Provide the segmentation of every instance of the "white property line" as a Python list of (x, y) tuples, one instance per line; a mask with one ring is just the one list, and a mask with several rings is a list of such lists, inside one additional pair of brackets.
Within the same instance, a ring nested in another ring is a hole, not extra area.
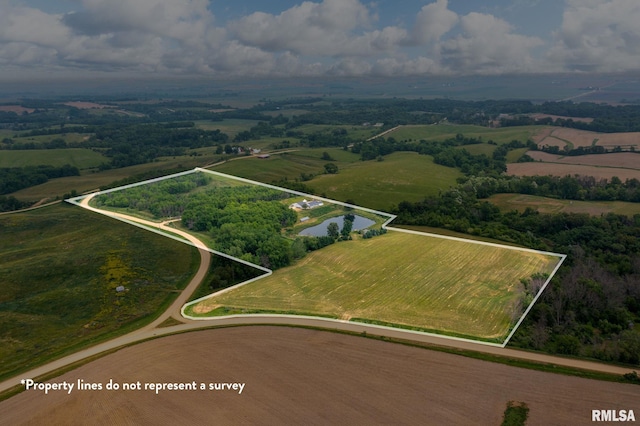
[[(397, 216), (388, 213), (362, 207), (272, 185), (201, 168), (191, 170), (148, 180), (65, 200), (73, 204), (175, 240), (195, 247), (260, 270), (266, 273), (259, 276), (205, 296), (185, 304), (180, 311), (184, 318), (199, 321), (213, 321), (217, 319), (230, 319), (255, 315), (263, 317), (302, 318), (309, 318), (331, 322), (356, 324), (376, 329), (401, 331), (410, 334), (426, 335), (458, 341), (476, 343), (496, 347), (505, 347), (545, 289), (566, 258), (566, 255), (550, 252), (462, 238), (392, 227), (388, 226)], [(225, 178), (301, 196), (322, 200), (330, 204), (339, 205), (389, 218), (383, 223), (382, 228), (394, 231), (467, 243), (478, 244), (493, 247), (558, 257), (559, 262), (502, 344), (494, 343), (440, 334), (360, 322), (335, 319), (323, 317), (315, 317), (300, 315), (268, 314), (239, 314), (227, 316), (205, 317), (194, 317), (184, 313), (188, 307), (200, 302), (234, 290), (268, 276), (272, 275), (272, 270), (210, 248), (204, 245), (199, 245), (158, 228), (145, 225), (136, 221), (123, 218), (114, 213), (81, 204), (82, 199), (95, 196), (191, 174), (198, 172), (202, 172)]]

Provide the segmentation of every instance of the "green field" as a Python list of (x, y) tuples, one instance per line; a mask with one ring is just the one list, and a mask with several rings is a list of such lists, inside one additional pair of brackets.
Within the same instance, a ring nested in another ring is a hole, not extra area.
[(189, 169), (202, 166), (210, 162), (216, 161), (220, 156), (213, 154), (213, 150), (209, 148), (209, 154), (204, 154), (200, 157), (184, 156), (159, 158), (156, 162), (92, 173), (84, 173), (80, 176), (52, 179), (43, 184), (21, 190), (11, 194), (20, 200), (37, 201), (46, 198), (60, 197), (64, 194), (75, 190), (79, 193), (96, 189), (135, 175), (152, 171), (172, 169)]
[[(304, 149), (280, 155), (273, 155), (268, 159), (250, 158), (228, 162), (212, 168), (213, 170), (266, 183), (270, 183), (285, 178), (292, 180), (298, 179), (302, 173), (316, 175), (313, 179), (305, 182), (317, 194), (343, 202), (349, 200), (360, 206), (386, 211), (402, 201), (420, 201), (427, 195), (433, 195), (456, 184), (456, 178), (461, 177), (462, 173), (455, 169), (434, 164), (432, 157), (409, 152), (396, 152), (385, 157), (384, 161), (360, 161), (358, 155), (336, 148), (320, 148), (318, 149)], [(333, 161), (339, 168), (339, 173), (332, 175), (324, 174), (323, 166), (328, 162), (320, 158), (325, 151), (337, 161)]]
[(257, 124), (259, 120), (231, 119), (225, 119), (222, 121), (201, 120), (195, 121), (196, 127), (205, 130), (214, 130), (218, 129), (222, 132), (227, 134), (232, 139), (239, 133), (249, 129)]
[(309, 254), (295, 265), (276, 271), (273, 275), (201, 302), (189, 308), (187, 312), (199, 315), (222, 315), (235, 312), (268, 311), (305, 313), (351, 320), (373, 321), (453, 334), (500, 341), (504, 340), (514, 320), (513, 305), (519, 297), (518, 286), (521, 278), (528, 278), (535, 273), (551, 273), (560, 259), (554, 256), (419, 235), (391, 231), (383, 236), (338, 243)]
[(106, 163), (110, 160), (101, 154), (90, 149), (70, 148), (65, 149), (20, 150), (4, 150), (0, 151), (0, 167), (4, 168), (45, 165), (49, 165), (59, 167), (67, 164), (82, 169), (94, 168), (98, 166), (102, 163)]
[(463, 176), (461, 172), (456, 169), (434, 164), (432, 157), (409, 152), (396, 152), (385, 157), (383, 161), (361, 161), (353, 163), (341, 169), (337, 175), (321, 175), (306, 183), (314, 189), (316, 193), (322, 194), (329, 198), (341, 201), (351, 200), (357, 205), (384, 211), (388, 211), (392, 206), (404, 201), (419, 201), (428, 195), (437, 195), (439, 190), (444, 190), (456, 184), (456, 178)]
[[(0, 295), (0, 379), (28, 369), (62, 355), (130, 331), (149, 321), (166, 307), (189, 281), (199, 262), (198, 251), (187, 245), (65, 203), (28, 212), (0, 216), (0, 275), (2, 279), (2, 291)], [(122, 284), (128, 289), (118, 296), (114, 288)]]
[(504, 211), (509, 211), (514, 210), (523, 211), (528, 207), (543, 213), (586, 213), (592, 215), (598, 216), (603, 214), (612, 213), (630, 216), (640, 213), (640, 204), (636, 203), (616, 201), (583, 201), (565, 200), (521, 194), (495, 194), (487, 200), (494, 204)]
[(533, 134), (542, 130), (544, 126), (524, 126), (497, 128), (493, 128), (471, 125), (439, 124), (437, 125), (413, 126), (403, 126), (387, 135), (393, 137), (397, 140), (419, 140), (423, 139), (428, 140), (444, 140), (449, 138), (453, 138), (458, 134), (462, 134), (466, 137), (482, 138), (485, 142), (492, 140), (497, 143), (507, 143), (514, 139), (524, 142), (531, 138)]
[(292, 180), (299, 178), (301, 173), (310, 174), (317, 174), (322, 173), (323, 167), (327, 162), (319, 159), (307, 156), (299, 156), (292, 153), (273, 155), (269, 158), (265, 159), (260, 159), (256, 157), (248, 157), (231, 161), (212, 167), (211, 170), (232, 175), (262, 182), (269, 183), (286, 178)]

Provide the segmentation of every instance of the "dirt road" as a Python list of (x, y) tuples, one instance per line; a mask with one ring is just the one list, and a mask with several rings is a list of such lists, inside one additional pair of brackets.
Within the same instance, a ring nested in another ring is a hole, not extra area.
[[(180, 310), (205, 277), (210, 263), (211, 255), (202, 241), (187, 233), (169, 226), (165, 223), (153, 222), (118, 213), (101, 211), (89, 206), (92, 195), (85, 198), (81, 203), (84, 208), (116, 218), (139, 223), (149, 227), (160, 229), (182, 236), (199, 248), (201, 263), (195, 275), (185, 289), (171, 306), (152, 323), (136, 331), (75, 353), (24, 373), (19, 376), (0, 383), (0, 393), (20, 384), (22, 378), (36, 378), (96, 355), (127, 345), (156, 337), (185, 331), (224, 326), (263, 324), (290, 325), (313, 327), (357, 333), (384, 336), (390, 338), (406, 340), (459, 349), (497, 355), (505, 357), (621, 375), (630, 372), (630, 368), (621, 367), (598, 363), (484, 345), (479, 343), (460, 341), (416, 332), (345, 321), (288, 315), (266, 315), (234, 316), (196, 321), (189, 320), (180, 316)], [(170, 317), (178, 319), (183, 323), (172, 327), (157, 328), (157, 326)]]

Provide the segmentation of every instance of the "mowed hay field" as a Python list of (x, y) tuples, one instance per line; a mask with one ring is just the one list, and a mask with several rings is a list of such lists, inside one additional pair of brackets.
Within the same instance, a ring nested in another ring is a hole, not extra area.
[[(540, 162), (528, 162), (524, 163), (515, 163), (507, 165), (507, 174), (511, 175), (520, 176), (549, 175), (562, 177), (568, 175), (572, 176), (575, 175), (592, 176), (599, 179), (605, 179), (609, 180), (614, 177), (617, 177), (623, 181), (630, 179), (640, 179), (640, 170), (636, 169), (631, 169), (611, 167), (590, 166), (577, 164), (564, 164)], [(629, 154), (633, 156), (639, 154)], [(640, 156), (637, 157), (640, 161)]]
[(198, 315), (219, 315), (234, 310), (264, 310), (280, 312), (294, 312), (335, 317), (347, 320), (371, 320), (458, 335), (503, 341), (513, 320), (513, 303), (519, 296), (517, 290), (520, 278), (528, 278), (535, 273), (551, 273), (560, 259), (556, 256), (403, 232), (394, 230), (382, 236), (338, 243), (309, 254), (296, 265), (276, 271), (273, 275), (195, 304), (186, 311)]
[(109, 159), (101, 154), (90, 149), (72, 148), (66, 149), (19, 150), (4, 150), (0, 151), (0, 167), (5, 168), (31, 166), (48, 165), (58, 167), (68, 164), (79, 169), (83, 169), (96, 167), (103, 163), (107, 163)]
[(640, 132), (602, 133), (566, 128), (556, 128), (550, 127), (541, 130), (534, 135), (533, 140), (540, 146), (546, 145), (563, 147), (568, 144), (573, 147), (603, 146), (608, 148), (612, 148), (618, 146), (625, 148), (633, 147), (640, 148)]
[(508, 400), (525, 402), (530, 410), (526, 425), (591, 425), (591, 409), (633, 409), (638, 417), (640, 388), (635, 385), (606, 382), (523, 369), (405, 345), (323, 331), (283, 327), (256, 326), (218, 329), (186, 333), (153, 340), (120, 350), (49, 381), (77, 383), (78, 378), (90, 383), (134, 383), (235, 382), (246, 383), (241, 395), (236, 391), (148, 391), (94, 391), (52, 392), (26, 391), (0, 403), (0, 417), (6, 425), (167, 424), (266, 425), (300, 424), (357, 425), (381, 424), (426, 425), (500, 425)]
[(540, 151), (529, 151), (527, 154), (535, 160), (543, 162), (550, 162), (562, 164), (572, 164), (587, 165), (605, 167), (632, 169), (640, 170), (640, 153), (625, 152), (602, 154), (583, 155), (579, 156), (565, 156), (547, 153)]
[(445, 140), (451, 138), (455, 138), (457, 134), (461, 134), (466, 137), (481, 138), (485, 142), (492, 140), (498, 144), (507, 143), (515, 139), (524, 142), (533, 137), (536, 133), (541, 131), (541, 126), (522, 126), (498, 128), (493, 128), (471, 125), (440, 124), (436, 125), (413, 125), (401, 126), (396, 130), (387, 134), (386, 137), (393, 137), (397, 140), (405, 140), (403, 139), (418, 140), (422, 139), (429, 140)]
[(640, 180), (640, 153), (626, 152), (572, 156), (564, 156), (538, 151), (530, 151), (526, 153), (536, 161), (532, 162), (507, 164), (507, 173), (520, 176), (543, 175), (565, 176), (574, 174), (592, 176), (603, 179), (610, 179), (615, 176), (623, 180), (635, 178)]
[(640, 204), (636, 203), (615, 201), (586, 201), (564, 200), (530, 195), (505, 193), (493, 195), (487, 200), (504, 211), (510, 211), (514, 210), (523, 211), (528, 207), (532, 208), (542, 213), (585, 213), (596, 216), (604, 214), (612, 213), (632, 216), (636, 214), (640, 214)]

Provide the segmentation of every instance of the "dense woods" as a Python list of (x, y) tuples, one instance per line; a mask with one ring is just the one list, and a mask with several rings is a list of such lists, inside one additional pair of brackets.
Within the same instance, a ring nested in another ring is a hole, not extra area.
[(56, 167), (43, 165), (41, 166), (33, 166), (10, 168), (0, 168), (0, 195), (12, 193), (21, 189), (47, 182), (49, 179), (68, 176), (78, 176), (80, 173), (77, 167), (66, 165), (60, 167)]
[(530, 209), (521, 213), (514, 211), (503, 213), (495, 206), (478, 198), (474, 186), (469, 183), (416, 203), (402, 202), (396, 210), (398, 224), (421, 225), (445, 228), (473, 235), (492, 238), (533, 248), (567, 254), (567, 259), (512, 340), (513, 345), (556, 353), (587, 356), (609, 361), (640, 363), (640, 332), (636, 325), (640, 320), (640, 214), (633, 217), (611, 214), (600, 216), (572, 213), (542, 214)]
[(187, 228), (199, 232), (206, 232), (214, 242), (214, 248), (222, 252), (265, 267), (276, 269), (290, 264), (295, 255), (291, 241), (281, 237), (281, 230), (294, 224), (297, 219), (297, 214), (280, 201), (290, 196), (285, 192), (252, 185), (226, 187), (210, 186), (204, 190), (192, 192), (196, 188), (206, 186), (211, 180), (207, 175), (197, 173), (113, 192), (99, 196), (96, 200), (101, 206), (133, 209), (151, 213), (156, 218), (180, 216), (182, 224)]

